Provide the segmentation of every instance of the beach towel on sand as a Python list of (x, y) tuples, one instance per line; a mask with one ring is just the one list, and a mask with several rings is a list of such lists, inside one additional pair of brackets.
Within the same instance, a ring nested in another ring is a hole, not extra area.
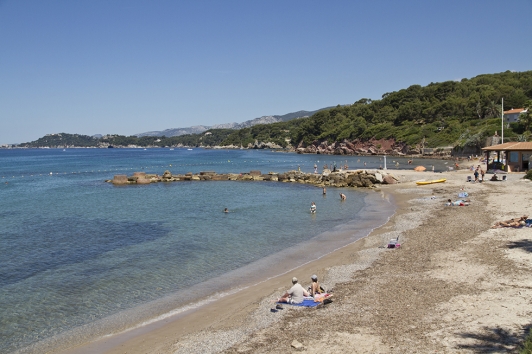
[[(312, 297), (305, 297), (303, 302), (301, 303), (295, 304), (283, 303), (279, 303), (279, 304), (296, 306), (307, 307), (315, 307), (322, 303), (323, 302), (317, 301)], [(325, 299), (326, 299), (331, 296), (326, 296)]]

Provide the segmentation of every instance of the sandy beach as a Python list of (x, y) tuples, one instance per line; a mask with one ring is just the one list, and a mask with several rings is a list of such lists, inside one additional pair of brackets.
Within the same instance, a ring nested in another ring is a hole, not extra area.
[[(530, 228), (491, 228), (496, 222), (526, 215), (531, 217), (530, 182), (522, 179), (524, 174), (509, 174), (506, 181), (475, 183), (465, 182), (472, 171), (463, 170), (440, 173), (389, 170), (401, 183), (394, 185), (384, 185), (372, 193), (379, 193), (385, 198), (392, 197), (399, 207), (397, 213), (384, 225), (365, 238), (291, 272), (255, 285), (189, 312), (118, 336), (106, 338), (66, 353), (272, 353), (285, 352), (322, 353), (417, 353), (440, 352), (449, 353), (506, 352), (514, 350), (524, 337), (532, 322), (532, 280), (529, 275), (532, 268), (532, 244)], [(273, 300), (290, 288), (292, 276), (296, 276), (305, 287), (309, 285), (311, 274), (317, 274), (322, 284), (334, 290), (333, 302), (316, 308), (287, 307), (272, 313)], [(462, 188), (469, 193), (470, 206), (445, 206), (447, 199), (457, 200)], [(445, 183), (417, 186), (414, 181), (447, 178)], [(387, 242), (398, 237), (402, 246), (397, 249), (386, 249)]]

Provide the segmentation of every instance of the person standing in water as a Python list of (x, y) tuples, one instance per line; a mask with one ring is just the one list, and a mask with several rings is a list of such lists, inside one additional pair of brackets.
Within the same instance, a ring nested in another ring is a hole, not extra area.
[(316, 206), (315, 202), (311, 202), (310, 211), (312, 213), (316, 213)]
[(343, 202), (344, 200), (345, 202), (346, 198), (345, 194), (341, 193), (340, 192), (340, 197)]

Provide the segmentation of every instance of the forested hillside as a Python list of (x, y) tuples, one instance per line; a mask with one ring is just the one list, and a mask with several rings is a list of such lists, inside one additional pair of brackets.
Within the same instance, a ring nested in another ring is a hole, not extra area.
[[(340, 106), (319, 112), (308, 119), (298, 121), (261, 126), (241, 130), (230, 135), (223, 143), (228, 144), (244, 144), (256, 140), (281, 142), (288, 136), (294, 145), (301, 143), (308, 144), (317, 141), (339, 142), (344, 140), (393, 138), (413, 146), (423, 141), (426, 147), (453, 146), (480, 146), (486, 138), (501, 130), (501, 101), (503, 97), (505, 110), (532, 106), (532, 71), (516, 73), (507, 71), (499, 74), (481, 75), (471, 79), (464, 79), (459, 82), (451, 81), (430, 84), (424, 87), (417, 85), (395, 92), (385, 93), (380, 100), (361, 99), (349, 106)], [(521, 121), (505, 127), (505, 138), (516, 140), (530, 140), (530, 114), (521, 116)]]
[[(507, 73), (480, 75), (471, 79), (433, 83), (426, 86), (414, 85), (398, 91), (383, 94), (380, 100), (360, 99), (350, 105), (339, 106), (318, 112), (311, 117), (270, 124), (262, 124), (238, 130), (228, 129), (211, 129), (206, 132), (172, 137), (128, 137), (116, 135), (106, 136), (99, 139), (78, 135), (63, 134), (49, 135), (34, 142), (21, 145), (30, 147), (68, 145), (81, 146), (215, 146), (249, 147), (257, 142), (273, 143), (281, 147), (314, 145), (326, 141), (330, 143), (347, 141), (377, 139), (393, 139), (411, 146), (438, 147), (447, 146), (481, 148), (487, 137), (501, 131), (501, 101), (504, 97), (504, 109), (532, 107), (532, 71)], [(529, 112), (521, 115), (519, 122), (505, 125), (504, 132), (505, 140), (530, 141), (532, 116)], [(71, 140), (67, 141), (67, 136), (72, 136)]]

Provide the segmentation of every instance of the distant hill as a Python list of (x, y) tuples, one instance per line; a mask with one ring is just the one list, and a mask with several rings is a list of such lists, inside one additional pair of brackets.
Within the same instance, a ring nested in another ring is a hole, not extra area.
[(309, 117), (318, 112), (324, 110), (331, 108), (331, 107), (324, 108), (312, 111), (305, 111), (303, 110), (283, 115), (264, 116), (243, 122), (244, 123), (228, 123), (209, 126), (200, 125), (182, 128), (173, 128), (160, 131), (153, 131), (135, 134), (134, 135), (138, 137), (149, 136), (163, 136), (170, 137), (191, 134), (199, 134), (211, 129), (232, 129), (236, 130), (249, 127), (260, 124), (270, 124), (280, 122), (284, 122), (299, 118)]

